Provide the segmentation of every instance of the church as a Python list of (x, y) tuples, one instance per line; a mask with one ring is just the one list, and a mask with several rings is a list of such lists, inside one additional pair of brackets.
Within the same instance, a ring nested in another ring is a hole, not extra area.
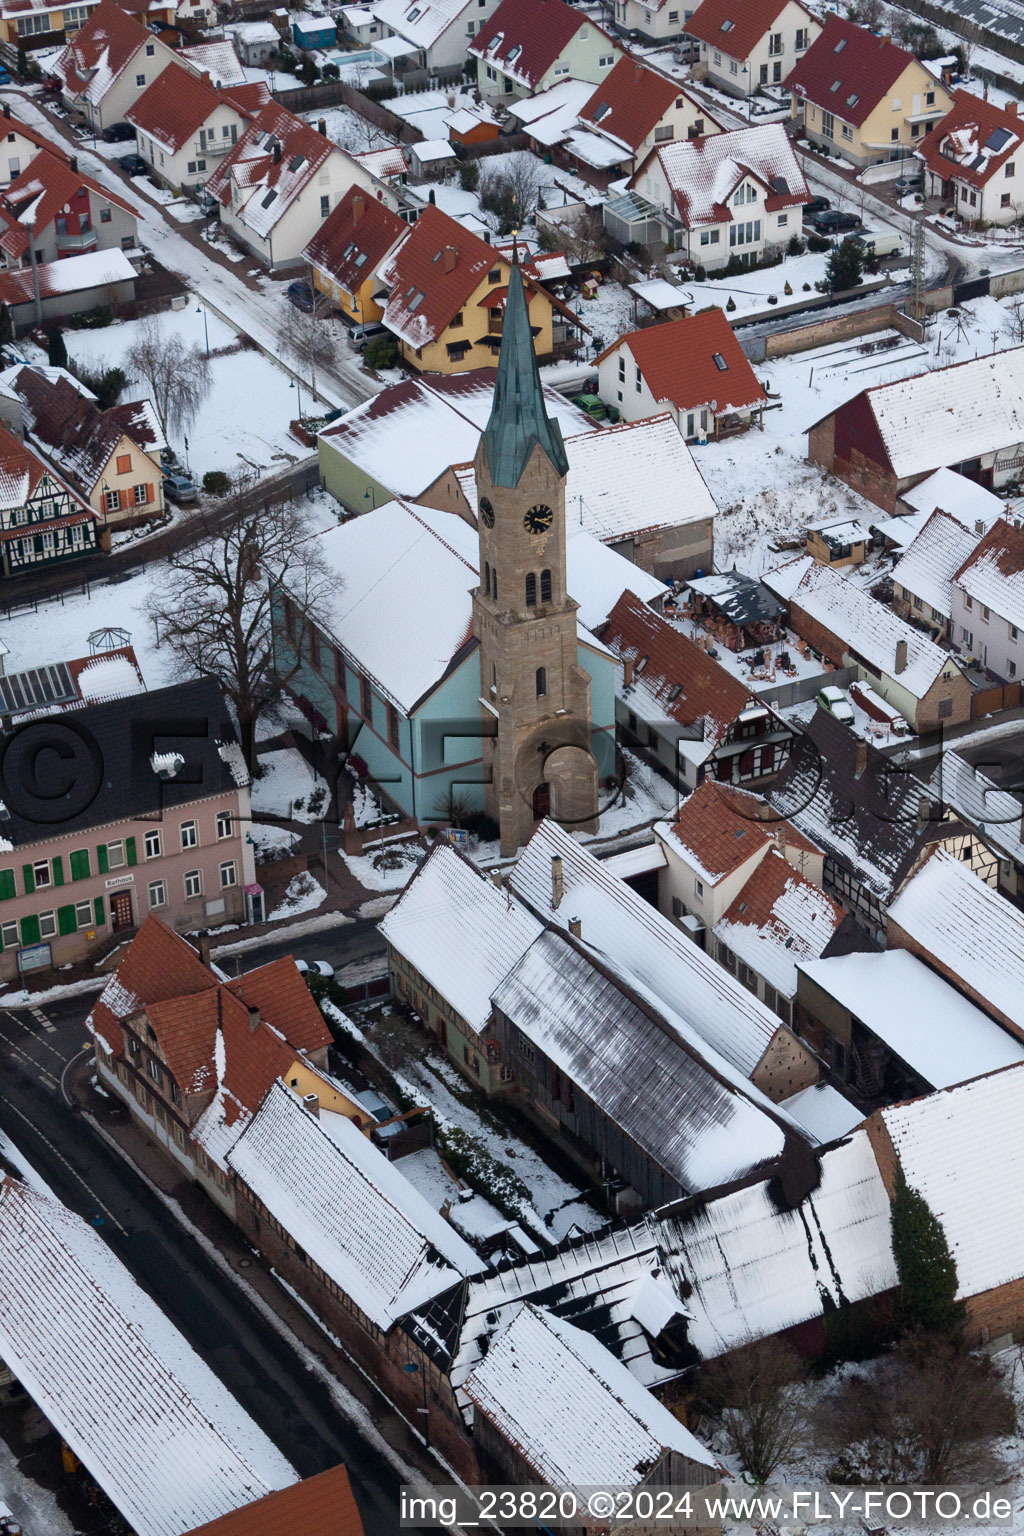
[(491, 413), (474, 457), (479, 523), (399, 498), (319, 534), (319, 546), (332, 578), (329, 594), (311, 613), (285, 583), (273, 586), (275, 664), (304, 713), (379, 793), (382, 805), (425, 823), (484, 812), (508, 857), (527, 842), (539, 820), (548, 815), (568, 829), (597, 830), (601, 784), (615, 776), (615, 694), (620, 664), (595, 634), (625, 590), (653, 603), (664, 593), (663, 584), (581, 529), (567, 529), (565, 501), (567, 462), (560, 429), (545, 409), (520, 268), (512, 266)]

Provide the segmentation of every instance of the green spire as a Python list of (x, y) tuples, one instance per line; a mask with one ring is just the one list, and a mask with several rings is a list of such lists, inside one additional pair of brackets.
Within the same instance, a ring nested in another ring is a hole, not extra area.
[(509, 488), (517, 487), (535, 445), (540, 445), (559, 474), (565, 476), (569, 469), (559, 424), (547, 416), (530, 327), (528, 309), (520, 266), (515, 261), (511, 267), (505, 310), (503, 332), (491, 413), (483, 437), (484, 449), (493, 484)]

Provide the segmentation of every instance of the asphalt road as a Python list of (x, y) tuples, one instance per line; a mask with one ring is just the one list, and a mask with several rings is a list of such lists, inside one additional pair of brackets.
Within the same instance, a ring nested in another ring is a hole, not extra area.
[(289, 938), (270, 938), (256, 946), (231, 954), (230, 938), (226, 939), (224, 947), (218, 949), (214, 939), (211, 951), (213, 960), (231, 976), (238, 970), (251, 969), (285, 955), (308, 961), (323, 960), (337, 968), (377, 955), (385, 956), (386, 945), (378, 930), (376, 919), (341, 922), (335, 927)]
[(59, 1091), (61, 1072), (83, 1045), (82, 1021), (90, 1002), (88, 998), (47, 1005), (46, 1010), (0, 1009), (0, 1125), (66, 1206), (88, 1218), (104, 1217), (100, 1230), (114, 1251), (256, 1421), (305, 1477), (344, 1461), (347, 1465), (367, 1533), (398, 1534), (399, 1476), (355, 1425), (342, 1418), (328, 1390), (308, 1369), (300, 1352), (269, 1325), (127, 1164), (98, 1137), (81, 1114), (68, 1109)]

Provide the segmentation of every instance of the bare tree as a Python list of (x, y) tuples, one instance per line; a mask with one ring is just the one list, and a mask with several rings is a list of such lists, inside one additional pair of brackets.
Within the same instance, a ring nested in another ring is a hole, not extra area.
[(719, 1414), (733, 1451), (751, 1476), (761, 1483), (767, 1482), (776, 1468), (796, 1452), (806, 1432), (806, 1418), (801, 1387), (805, 1377), (804, 1365), (797, 1353), (779, 1339), (767, 1336), (711, 1363), (702, 1373), (701, 1386), (711, 1408)]
[(124, 365), (126, 372), (148, 388), (165, 434), (187, 428), (194, 419), (210, 389), (209, 359), (198, 345), (188, 347), (174, 331), (162, 332), (154, 318), (150, 317), (143, 322), (136, 340), (125, 356)]
[(572, 223), (559, 226), (559, 242), (571, 266), (584, 266), (601, 260), (609, 254), (610, 244), (600, 208), (589, 208)]
[[(304, 663), (312, 627), (322, 623), (328, 591), (337, 589), (337, 576), (329, 572), (307, 513), (292, 502), (253, 499), (251, 481), (235, 498), (225, 518), (223, 506), (192, 515), (198, 541), (174, 555), (147, 608), (162, 642), (166, 641), (189, 674), (214, 677), (230, 701), (237, 717), (243, 753), (251, 771), (255, 764), (255, 729), (260, 716), (278, 700)], [(284, 590), (288, 593), (291, 630), (274, 638), (274, 593), (282, 605)]]
[(984, 1480), (995, 1473), (994, 1439), (1013, 1432), (1014, 1407), (1003, 1378), (987, 1353), (971, 1353), (959, 1341), (920, 1331), (905, 1338), (887, 1357), (845, 1377), (823, 1404), (816, 1421), (825, 1443), (838, 1449), (839, 1459), (831, 1470), (839, 1481), (880, 1481), (898, 1483), (935, 1483)]
[(534, 156), (525, 152), (516, 152), (499, 157), (497, 164), (491, 163), (483, 173), (481, 179), (481, 200), (483, 207), (497, 215), (504, 229), (522, 228), (532, 220), (539, 202), (540, 178), (538, 163)]
[(310, 280), (310, 289), (313, 295), (312, 310), (302, 310), (289, 304), (282, 318), (278, 332), (278, 339), (283, 353), (287, 353), (304, 377), (309, 378), (313, 395), (317, 396), (317, 371), (330, 366), (335, 357), (335, 336), (328, 317), (330, 308), (329, 300), (317, 291)]
[(1017, 297), (1008, 307), (1007, 316), (1011, 337), (1016, 344), (1024, 344), (1024, 297)]
[(984, 29), (977, 23), (963, 16), (951, 13), (948, 18), (949, 27), (957, 38), (957, 49), (962, 55), (964, 75), (970, 77), (975, 49), (985, 41)]

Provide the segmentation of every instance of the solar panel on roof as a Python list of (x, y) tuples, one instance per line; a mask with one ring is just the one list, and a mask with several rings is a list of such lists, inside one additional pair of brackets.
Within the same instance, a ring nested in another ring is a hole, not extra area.
[(982, 148), (992, 153), (999, 153), (1013, 136), (1009, 130), (1005, 128), (999, 127), (992, 131)]
[(47, 705), (72, 702), (79, 697), (66, 663), (57, 663), (0, 678), (0, 713), (12, 714)]

